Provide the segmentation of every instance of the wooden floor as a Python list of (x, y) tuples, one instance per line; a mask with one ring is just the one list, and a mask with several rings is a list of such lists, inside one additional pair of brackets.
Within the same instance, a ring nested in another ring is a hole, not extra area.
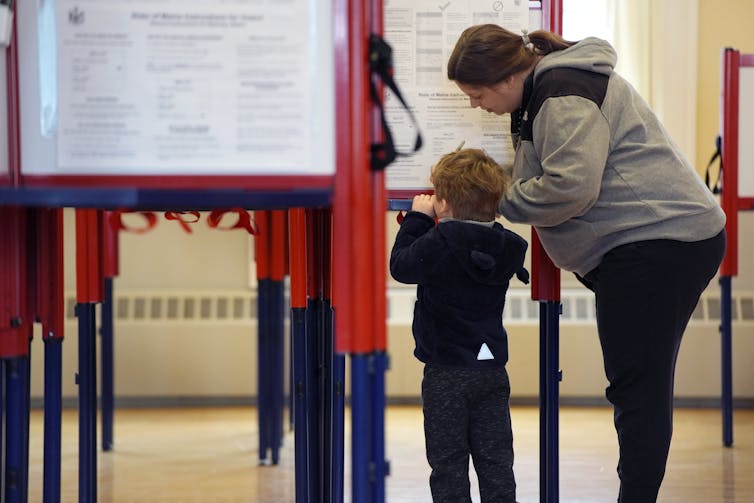
[[(294, 502), (293, 432), (286, 435), (279, 466), (258, 466), (256, 411), (252, 408), (226, 408), (180, 409), (128, 409), (116, 411), (114, 451), (98, 453), (98, 502), (265, 503)], [(669, 503), (754, 503), (754, 410), (736, 411), (734, 418), (734, 447), (722, 448), (720, 411), (715, 410), (676, 409), (675, 430), (668, 470), (659, 501)], [(616, 500), (617, 487), (615, 438), (611, 410), (603, 408), (562, 408), (560, 416), (560, 502), (603, 503)], [(418, 407), (389, 407), (387, 414), (387, 456), (391, 463), (392, 474), (386, 479), (387, 501), (391, 503), (429, 502), (428, 473), (424, 452), (421, 411)], [(539, 503), (538, 448), (538, 408), (516, 406), (512, 412), (516, 455), (515, 470), (518, 487), (518, 500), (522, 503)], [(78, 502), (77, 413), (65, 410), (63, 429), (62, 502)], [(29, 502), (42, 502), (42, 415), (36, 410), (32, 416), (30, 439)], [(351, 468), (346, 447), (346, 501), (352, 501), (349, 488)]]

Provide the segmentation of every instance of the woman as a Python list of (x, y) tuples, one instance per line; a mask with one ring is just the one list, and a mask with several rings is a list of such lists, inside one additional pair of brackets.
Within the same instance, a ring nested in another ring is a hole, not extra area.
[(664, 474), (672, 434), (673, 386), (676, 359), (683, 332), (703, 290), (715, 274), (725, 252), (724, 213), (647, 104), (615, 70), (616, 52), (607, 42), (592, 37), (573, 43), (545, 30), (518, 35), (496, 25), (478, 25), (464, 30), (448, 61), (448, 76), (470, 99), (470, 105), (497, 114), (511, 113), (511, 131), (516, 152), (512, 170), (513, 180), (500, 203), (499, 212), (510, 221), (534, 226), (547, 253), (558, 267), (574, 272), (579, 280), (595, 293), (598, 331), (609, 385), (605, 394), (613, 406), (620, 451), (618, 470), (620, 482), (619, 503), (655, 502)]

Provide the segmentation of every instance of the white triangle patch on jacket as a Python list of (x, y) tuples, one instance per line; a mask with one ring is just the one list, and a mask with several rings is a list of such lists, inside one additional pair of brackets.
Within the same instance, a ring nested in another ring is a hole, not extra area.
[(477, 360), (489, 360), (494, 359), (494, 357), (486, 343), (483, 343), (481, 347), (477, 356)]

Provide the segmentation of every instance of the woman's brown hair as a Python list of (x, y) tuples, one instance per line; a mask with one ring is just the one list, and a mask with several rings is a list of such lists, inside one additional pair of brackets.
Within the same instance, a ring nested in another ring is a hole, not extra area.
[[(537, 57), (568, 48), (576, 42), (567, 41), (558, 35), (544, 30), (538, 30), (524, 35), (514, 33), (498, 25), (492, 24), (483, 24), (470, 27), (463, 31), (455, 45), (447, 65), (447, 75), (450, 80), (466, 85), (491, 86), (503, 81), (512, 75), (531, 67)], [(525, 45), (526, 36), (530, 43)]]

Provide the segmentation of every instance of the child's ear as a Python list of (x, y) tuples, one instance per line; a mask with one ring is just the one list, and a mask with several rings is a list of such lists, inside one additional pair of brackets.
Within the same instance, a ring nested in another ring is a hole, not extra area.
[(444, 217), (451, 215), (451, 209), (446, 200), (435, 197), (436, 205), (437, 205), (436, 210), (436, 215)]

